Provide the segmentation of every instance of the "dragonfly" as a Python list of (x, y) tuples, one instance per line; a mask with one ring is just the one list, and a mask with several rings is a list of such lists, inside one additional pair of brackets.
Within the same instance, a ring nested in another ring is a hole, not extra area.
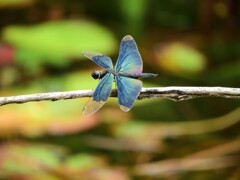
[(139, 80), (139, 78), (149, 78), (156, 77), (158, 74), (148, 73), (142, 73), (143, 67), (142, 59), (135, 41), (131, 35), (127, 35), (121, 40), (119, 55), (115, 67), (113, 65), (111, 58), (107, 56), (103, 55), (99, 53), (86, 51), (82, 53), (85, 57), (91, 60), (99, 66), (105, 69), (102, 71), (96, 70), (92, 72), (92, 77), (95, 79), (101, 79), (95, 90), (91, 99), (87, 103), (83, 110), (83, 116), (89, 116), (95, 113), (103, 106), (110, 95), (112, 88), (112, 83), (116, 81), (116, 85), (118, 94), (118, 103), (122, 111), (128, 112), (133, 106), (135, 101), (139, 95), (141, 91), (142, 87), (142, 81)]

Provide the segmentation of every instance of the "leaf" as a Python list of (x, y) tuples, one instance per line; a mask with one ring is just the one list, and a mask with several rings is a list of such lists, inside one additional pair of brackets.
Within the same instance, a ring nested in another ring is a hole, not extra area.
[(82, 180), (83, 179), (94, 179), (99, 180), (104, 179), (109, 180), (114, 178), (121, 180), (127, 180), (128, 176), (126, 172), (117, 168), (110, 166), (105, 159), (105, 158), (85, 153), (73, 155), (68, 156), (64, 147), (58, 146), (43, 144), (19, 142), (12, 142), (10, 143), (2, 143), (0, 147), (0, 178), (5, 177), (4, 179), (47, 179), (57, 180), (60, 179), (79, 179), (80, 176)]
[(93, 179), (100, 180), (104, 179), (109, 180), (113, 179), (124, 180), (129, 180), (128, 176), (125, 171), (123, 171), (117, 168), (109, 166), (105, 159), (105, 158), (85, 153), (81, 153), (83, 154), (78, 154), (68, 157), (65, 162), (63, 167), (68, 169), (71, 173), (71, 178), (73, 179), (77, 179), (79, 178), (79, 174), (82, 174), (81, 179)]
[(35, 1), (33, 0), (0, 0), (0, 8), (11, 7), (13, 7), (26, 6), (31, 4)]
[(182, 76), (183, 77), (187, 78), (191, 78), (192, 75), (195, 75), (199, 73), (205, 69), (206, 65), (206, 61), (204, 56), (194, 48), (182, 43), (178, 42), (173, 42), (175, 43), (168, 44), (162, 48), (158, 49), (156, 53), (157, 61), (159, 66), (166, 71), (173, 74)]
[(81, 153), (83, 154), (79, 154), (68, 157), (66, 161), (65, 162), (65, 166), (66, 166), (73, 170), (87, 170), (93, 168), (99, 168), (103, 166), (105, 166), (106, 162), (104, 162), (104, 159), (99, 157), (88, 154)]
[(113, 34), (106, 28), (100, 25), (93, 22), (83, 21), (54, 21), (52, 22), (47, 22), (42, 24), (31, 26), (11, 26), (4, 29), (3, 35), (3, 39), (7, 42), (16, 47), (16, 59), (17, 63), (34, 72), (38, 71), (42, 65), (47, 64), (56, 67), (63, 67), (69, 64), (71, 62), (67, 59), (76, 58), (82, 58), (81, 52), (84, 50), (89, 50), (93, 51), (100, 52), (107, 55), (113, 53), (116, 49), (116, 41)]
[(65, 153), (65, 149), (61, 147), (57, 146), (40, 144), (31, 144), (20, 142), (13, 142), (6, 144), (2, 144), (0, 150), (0, 163), (1, 175), (5, 175), (6, 176), (16, 174), (29, 175), (40, 174), (45, 168), (49, 169), (54, 168), (60, 164), (60, 157), (62, 157)]

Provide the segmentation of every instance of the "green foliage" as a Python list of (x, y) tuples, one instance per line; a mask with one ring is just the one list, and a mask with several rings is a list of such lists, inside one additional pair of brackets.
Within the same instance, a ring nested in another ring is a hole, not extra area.
[(158, 50), (157, 55), (157, 62), (161, 68), (162, 67), (165, 70), (173, 74), (187, 78), (192, 78), (193, 76), (194, 75), (199, 73), (205, 69), (206, 65), (206, 61), (204, 55), (192, 47), (189, 46), (183, 43), (175, 42), (174, 43), (168, 44), (163, 48)]
[(5, 7), (14, 6), (19, 6), (20, 4), (20, 6), (32, 4), (34, 1), (35, 0), (0, 0), (0, 6), (1, 8)]
[(101, 180), (102, 178), (107, 179), (112, 179), (113, 177), (117, 177), (121, 180), (127, 179), (127, 175), (123, 172), (118, 172), (116, 169), (108, 167), (106, 162), (102, 158), (98, 157), (88, 154), (68, 155), (65, 153), (65, 149), (60, 146), (55, 146), (40, 144), (30, 144), (21, 142), (23, 143), (11, 143), (1, 148), (0, 152), (0, 177), (17, 177), (21, 179), (54, 179), (58, 180), (63, 179), (78, 179), (80, 173), (82, 179), (92, 179)]
[(135, 36), (139, 35), (139, 33), (143, 31), (144, 24), (144, 17), (146, 13), (148, 2), (147, 0), (130, 0), (132, 1), (125, 0), (121, 0), (122, 16), (127, 25), (125, 28), (127, 32), (131, 30), (132, 35), (136, 35)]
[(3, 39), (7, 42), (16, 47), (16, 62), (27, 69), (30, 72), (37, 72), (45, 64), (50, 65), (56, 67), (64, 67), (69, 64), (71, 58), (82, 58), (81, 52), (84, 50), (88, 50), (100, 52), (105, 54), (109, 54), (113, 53), (116, 49), (116, 43), (115, 39), (113, 35), (108, 29), (101, 26), (95, 23), (86, 21), (55, 21), (51, 22), (47, 22), (42, 24), (31, 26), (12, 26), (6, 28), (3, 33)]
[(68, 158), (65, 163), (65, 165), (71, 168), (76, 170), (81, 169), (81, 170), (93, 168), (100, 167), (104, 164), (102, 159), (99, 157), (98, 156), (94, 157), (93, 155), (87, 154), (82, 153), (82, 154), (73, 155)]
[[(159, 74), (155, 79), (143, 79), (143, 87), (172, 86), (224, 86), (239, 87), (240, 69), (239, 16), (239, 1), (206, 1), (178, 0), (158, 1), (136, 0), (105, 1), (101, 0), (85, 1), (47, 0), (43, 1), (19, 0), (0, 0), (1, 17), (0, 24), (1, 33), (0, 56), (0, 96), (8, 96), (47, 92), (95, 89), (99, 81), (91, 78), (91, 71), (103, 69), (80, 55), (82, 50), (95, 51), (110, 56), (116, 63), (120, 39), (127, 34), (133, 35), (138, 45), (143, 61), (145, 71)], [(202, 98), (175, 103), (166, 99), (156, 98), (137, 100), (130, 112), (126, 113), (119, 109), (117, 98), (109, 98), (105, 105), (92, 117), (82, 117), (82, 110), (89, 98), (82, 99), (30, 103), (0, 106), (0, 179), (32, 179), (36, 180), (89, 179), (97, 180), (160, 179), (240, 179), (239, 162), (239, 127), (240, 117), (239, 100), (215, 98)]]
[[(63, 148), (46, 145), (35, 144), (29, 145), (31, 144), (21, 143), (13, 143), (1, 148), (1, 161), (0, 165), (1, 173), (5, 175), (10, 174), (17, 174), (34, 175), (36, 172), (37, 174), (41, 172), (39, 168), (42, 166), (45, 167), (52, 168), (60, 164), (60, 160), (59, 158), (64, 155), (62, 154), (64, 153)], [(7, 156), (3, 156), (3, 152), (8, 154)], [(29, 169), (32, 164), (32, 169), (30, 172)], [(28, 161), (24, 161), (27, 160), (28, 158)]]
[(170, 1), (153, 1), (153, 8), (157, 9), (153, 12), (155, 15), (153, 18), (155, 19), (157, 26), (158, 26), (162, 28), (185, 29), (189, 29), (193, 26), (196, 19), (195, 19), (197, 15), (196, 8), (198, 4), (197, 1), (188, 0), (182, 1), (172, 0), (168, 0)]

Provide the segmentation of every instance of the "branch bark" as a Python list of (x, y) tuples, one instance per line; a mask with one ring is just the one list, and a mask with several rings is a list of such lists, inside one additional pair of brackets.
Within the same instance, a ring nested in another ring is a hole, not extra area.
[[(156, 87), (154, 88), (142, 88), (141, 92), (138, 99), (151, 98), (166, 98), (175, 101), (180, 101), (185, 100), (202, 97), (218, 97), (225, 98), (240, 99), (240, 88), (217, 87)], [(76, 90), (78, 91), (57, 92), (43, 93), (24, 95), (4, 97), (0, 97), (0, 106), (11, 104), (17, 104), (36, 101), (44, 101), (48, 100), (53, 101), (61, 100), (72, 99), (87, 97), (92, 97), (94, 90)], [(112, 90), (110, 97), (117, 97), (117, 90)]]

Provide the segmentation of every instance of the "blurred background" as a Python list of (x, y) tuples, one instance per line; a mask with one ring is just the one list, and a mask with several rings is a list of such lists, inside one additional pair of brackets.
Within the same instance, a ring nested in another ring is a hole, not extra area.
[[(170, 0), (166, 1), (148, 0), (122, 0), (114, 1), (92, 0), (0, 0), (0, 96), (8, 96), (35, 93), (90, 89), (95, 89), (99, 81), (91, 78), (91, 72), (100, 68), (80, 54), (84, 50), (95, 51), (110, 56), (116, 62), (121, 38), (128, 34), (132, 35), (137, 43), (144, 63), (144, 72), (158, 73), (158, 77), (151, 79), (144, 79), (143, 87), (180, 86), (217, 86), (240, 87), (240, 0)], [(82, 117), (82, 110), (89, 98), (50, 102), (34, 102), (0, 107), (0, 179), (48, 180), (75, 179), (107, 180), (150, 179), (210, 179), (240, 179), (240, 115), (239, 100), (234, 100), (219, 98), (206, 98), (177, 102), (161, 99), (148, 99), (137, 101), (131, 111), (127, 113), (122, 112), (118, 106), (117, 98), (110, 98), (98, 113), (90, 117)]]

